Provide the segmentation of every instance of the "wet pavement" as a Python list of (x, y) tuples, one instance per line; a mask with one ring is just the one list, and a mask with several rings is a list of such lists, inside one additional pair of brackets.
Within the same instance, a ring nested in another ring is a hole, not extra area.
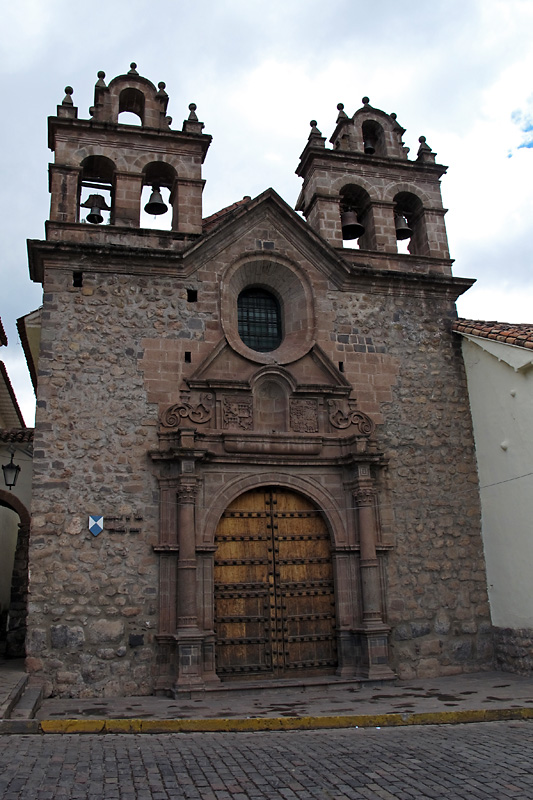
[(282, 681), (264, 688), (242, 683), (214, 691), (191, 692), (174, 698), (146, 697), (79, 699), (45, 699), (37, 715), (39, 720), (64, 718), (75, 719), (191, 719), (198, 720), (215, 719), (337, 716), (457, 712), (469, 710), (533, 709), (533, 678), (498, 672), (480, 672), (455, 676), (380, 684), (337, 681), (321, 683), (302, 683), (298, 685), (285, 685)]

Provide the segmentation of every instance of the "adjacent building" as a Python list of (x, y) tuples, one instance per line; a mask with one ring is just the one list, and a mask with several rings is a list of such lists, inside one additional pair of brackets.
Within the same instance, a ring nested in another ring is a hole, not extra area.
[[(33, 429), (27, 429), (4, 362), (0, 360), (0, 465), (4, 468), (0, 478), (0, 650), (10, 657), (23, 657), (25, 652), (28, 576), (28, 546), (30, 515)], [(7, 346), (8, 342), (4, 329), (0, 320), (0, 346)]]
[(474, 428), (480, 483), (483, 538), (487, 568), (488, 588), (493, 623), (496, 666), (507, 670), (530, 673), (533, 666), (533, 594), (531, 588), (531, 573), (533, 566), (533, 538), (531, 534), (531, 499), (533, 495), (533, 471), (531, 457), (533, 450), (533, 427), (531, 423), (531, 410), (533, 406), (533, 326), (528, 325), (458, 319), (454, 324), (454, 330), (461, 335)]

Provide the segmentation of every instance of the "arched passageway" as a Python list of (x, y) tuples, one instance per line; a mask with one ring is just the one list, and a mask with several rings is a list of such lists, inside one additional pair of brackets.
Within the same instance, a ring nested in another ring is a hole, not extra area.
[(4, 592), (2, 598), (2, 618), (0, 622), (0, 636), (3, 641), (3, 648), (7, 658), (23, 658), (25, 654), (27, 619), (28, 575), (28, 556), (30, 521), (29, 513), (23, 504), (14, 494), (0, 489), (0, 539), (1, 555), (4, 567), (2, 578)]

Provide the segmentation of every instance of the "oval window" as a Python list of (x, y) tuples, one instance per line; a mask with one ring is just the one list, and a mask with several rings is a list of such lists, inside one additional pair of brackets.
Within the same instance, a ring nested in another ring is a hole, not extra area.
[(280, 346), (282, 339), (281, 310), (279, 302), (273, 294), (262, 288), (246, 288), (239, 295), (237, 304), (238, 308), (238, 332), (245, 345), (256, 352), (269, 352), (275, 350)]

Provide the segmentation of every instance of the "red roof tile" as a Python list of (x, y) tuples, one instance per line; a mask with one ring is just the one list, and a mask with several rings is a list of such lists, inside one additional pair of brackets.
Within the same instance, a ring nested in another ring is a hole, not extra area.
[(533, 325), (529, 324), (519, 324), (491, 321), (478, 321), (458, 318), (453, 324), (453, 330), (458, 333), (462, 333), (529, 349), (533, 349)]
[(0, 442), (7, 443), (18, 443), (33, 442), (34, 432), (34, 428), (22, 428), (20, 429), (13, 429), (9, 430), (5, 429), (0, 429)]

